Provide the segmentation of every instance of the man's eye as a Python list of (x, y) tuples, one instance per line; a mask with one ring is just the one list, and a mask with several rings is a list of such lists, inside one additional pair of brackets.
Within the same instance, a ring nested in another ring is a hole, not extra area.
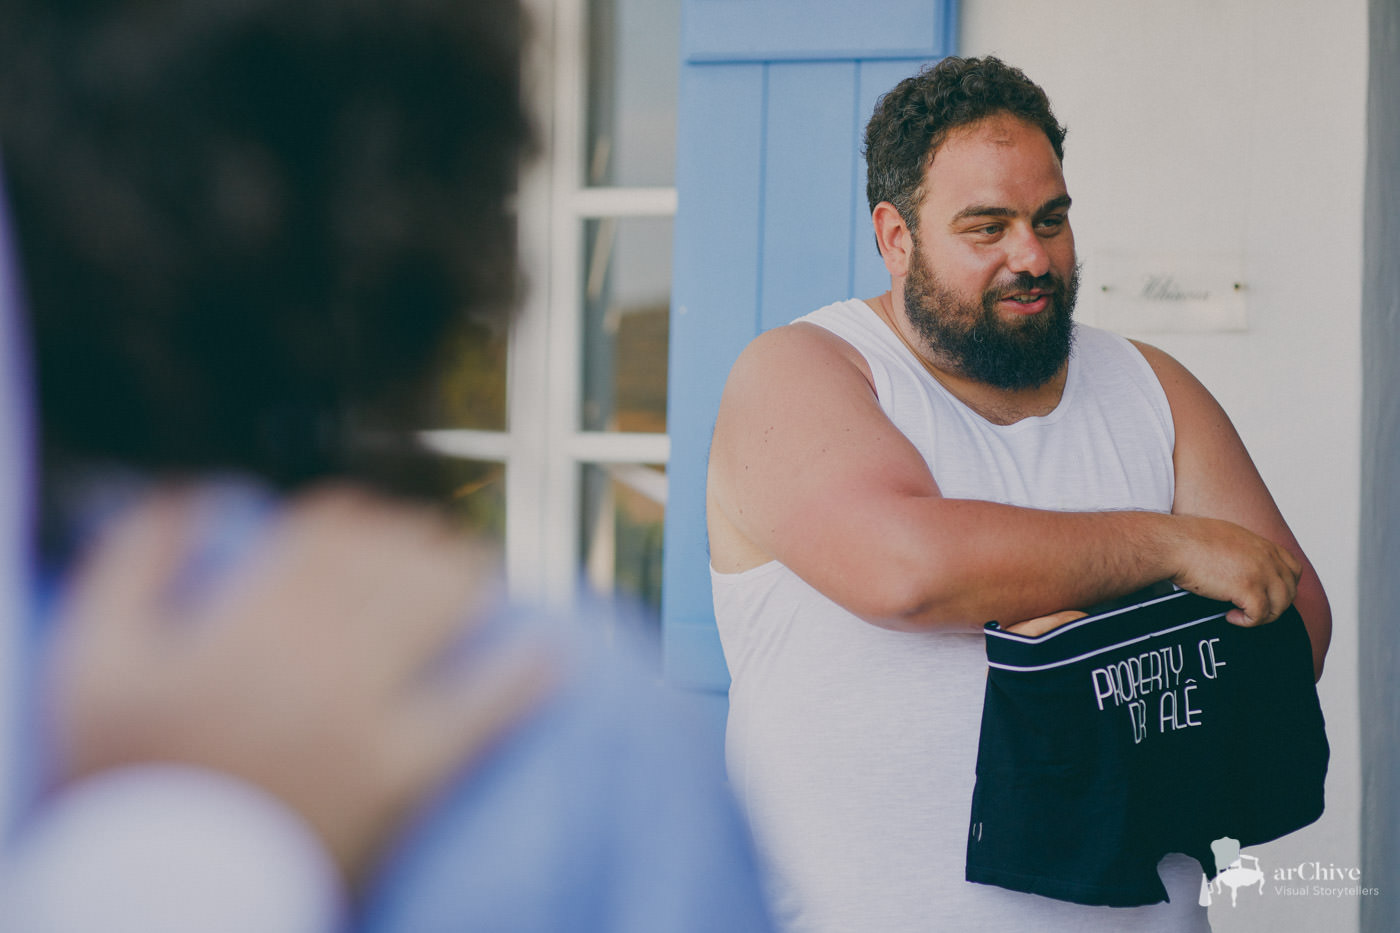
[(1064, 218), (1059, 216), (1044, 218), (1038, 222), (1038, 226), (1042, 229), (1049, 230), (1056, 230), (1063, 226), (1064, 222)]
[(994, 236), (1000, 233), (1002, 229), (1001, 225), (997, 224), (988, 224), (975, 229), (974, 232), (988, 236)]

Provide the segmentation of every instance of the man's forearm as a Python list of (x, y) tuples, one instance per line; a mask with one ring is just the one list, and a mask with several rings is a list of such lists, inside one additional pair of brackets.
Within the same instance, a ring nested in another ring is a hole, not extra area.
[(1233, 621), (1268, 622), (1292, 601), (1298, 567), (1280, 547), (1228, 522), (1142, 511), (1066, 512), (1027, 509), (980, 501), (931, 498), (913, 501), (900, 526), (855, 559), (869, 568), (849, 575), (852, 582), (869, 581), (862, 594), (852, 590), (847, 607), (874, 623), (897, 629), (975, 629), (990, 619), (1013, 622), (1065, 609), (1090, 605), (1168, 578), (1197, 593), (1232, 602), (1241, 609)]

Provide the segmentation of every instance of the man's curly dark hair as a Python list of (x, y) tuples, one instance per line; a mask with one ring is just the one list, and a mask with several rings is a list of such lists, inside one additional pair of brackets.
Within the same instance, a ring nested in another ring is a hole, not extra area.
[(1058, 159), (1062, 160), (1065, 129), (1055, 118), (1045, 92), (1018, 69), (990, 56), (983, 58), (948, 57), (897, 84), (879, 100), (866, 129), (864, 150), (867, 163), (867, 195), (871, 211), (883, 200), (892, 203), (911, 230), (917, 230), (917, 212), (922, 201), (924, 176), (936, 152), (952, 131), (998, 113), (1008, 113), (1044, 130)]
[(511, 195), (530, 133), (520, 89), (521, 14), (516, 0), (8, 0), (0, 9), (0, 151), (36, 351), (45, 468), (104, 463), (162, 472), (241, 470), (286, 487), (325, 475), (357, 473), (346, 413), (413, 397), (463, 314), (505, 316), (518, 286)]

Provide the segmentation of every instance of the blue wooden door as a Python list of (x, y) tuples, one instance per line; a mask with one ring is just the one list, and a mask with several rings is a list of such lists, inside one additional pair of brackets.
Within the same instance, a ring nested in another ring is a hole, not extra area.
[(924, 65), (951, 53), (956, 34), (956, 0), (684, 0), (676, 181), (679, 197), (674, 246), (668, 427), (671, 439), (664, 564), (663, 632), (667, 677), (676, 684), (722, 692), (729, 685), (712, 612), (704, 515), (705, 465), (712, 428), (727, 371), (746, 344), (760, 332), (839, 299), (878, 294), (890, 284), (877, 252), (865, 197), (865, 173), (860, 151), (864, 126), (879, 96)]

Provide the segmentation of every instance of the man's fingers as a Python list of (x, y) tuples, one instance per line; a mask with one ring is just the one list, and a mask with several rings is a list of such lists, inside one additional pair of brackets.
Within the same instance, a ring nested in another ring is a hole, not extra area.
[(1226, 613), (1227, 621), (1243, 626), (1266, 624), (1280, 616), (1294, 600), (1302, 568), (1301, 561), (1289, 550), (1240, 526), (1224, 521), (1192, 516), (1179, 516), (1188, 533), (1183, 540), (1188, 545), (1182, 553), (1182, 571), (1173, 580), (1189, 590), (1211, 598), (1232, 602), (1235, 608)]
[(367, 548), (363, 531), (375, 529), (364, 520), (375, 513), (375, 502), (369, 495), (352, 487), (330, 484), (306, 492), (277, 514), (242, 556), (211, 580), (203, 595), (209, 618), (224, 621), (236, 619), (240, 626), (266, 630), (284, 628), (286, 618), (333, 621), (341, 617), (327, 605), (332, 601), (341, 607), (354, 598), (349, 589), (361, 579), (351, 562)]
[(297, 579), (288, 582), (288, 588), (301, 589), (315, 582), (335, 592), (319, 626), (304, 628), (305, 639), (336, 637), (345, 646), (340, 658), (393, 689), (417, 677), (485, 616), (484, 607), (496, 592), (496, 563), (486, 546), (466, 540), (432, 509), (382, 504), (345, 514), (330, 532), (343, 541), (359, 542), (356, 546), (317, 547), (313, 559), (303, 562)]
[(1295, 587), (1303, 572), (1303, 566), (1301, 561), (1293, 552), (1286, 548), (1280, 547), (1283, 558), (1291, 573), (1293, 583)]
[(1233, 624), (1248, 627), (1273, 622), (1292, 604), (1296, 595), (1296, 579), (1291, 572), (1285, 571), (1264, 583), (1263, 587), (1251, 590), (1236, 600), (1236, 608), (1226, 613), (1226, 620)]
[(401, 663), (386, 674), (396, 678), (420, 675), (425, 666), (449, 653), (454, 643), (460, 642), (486, 617), (485, 608), (497, 594), (497, 564), (489, 548), (460, 536), (435, 515), (425, 515), (396, 527), (394, 535), (386, 535), (387, 550), (380, 552), (377, 565), (364, 571), (369, 586), (364, 599), (347, 617), (346, 624), (355, 628), (369, 651), (388, 652)]
[[(560, 676), (560, 662), (535, 643), (515, 643), (452, 675), (384, 699), (380, 708), (368, 711), (359, 724), (364, 733), (356, 743), (362, 767), (350, 789), (356, 792), (373, 791), (376, 808), (357, 824), (345, 821), (345, 806), (324, 812), (318, 828), (331, 853), (353, 885), (363, 880), (372, 866), (373, 855), (381, 849), (390, 833), (433, 791), (482, 757), (492, 745), (550, 695)], [(326, 811), (326, 795), (318, 792), (310, 811)], [(374, 751), (367, 759), (365, 749)]]
[(1056, 613), (1028, 620), (1010, 626), (1005, 629), (1013, 633), (1029, 637), (1033, 637), (1043, 634), (1069, 622), (1085, 617), (1087, 613), (1077, 610), (1066, 610)]
[[(1277, 592), (1273, 593), (1273, 601), (1272, 606), (1274, 610), (1270, 621), (1276, 619), (1293, 604), (1297, 594), (1298, 574), (1290, 568), (1290, 572), (1281, 578), (1277, 585)], [(1293, 561), (1294, 567), (1297, 561)]]
[(516, 641), (491, 651), (465, 669), (446, 674), (418, 693), (400, 715), (397, 726), (403, 752), (404, 780), (413, 786), (415, 796), (483, 755), (501, 736), (552, 695), (562, 675), (562, 662), (541, 644), (530, 641)]
[(214, 581), (207, 604), (210, 616), (222, 621), (236, 620), (250, 638), (262, 637), (257, 631), (280, 633), (291, 627), (301, 643), (333, 638), (346, 645), (340, 658), (372, 657), (371, 666), (385, 672), (384, 654), (407, 666), (419, 665), (427, 654), (451, 638), (474, 607), (493, 588), (486, 583), (495, 566), (482, 547), (465, 543), (434, 510), (391, 502), (348, 488), (329, 486), (310, 493), (278, 517), (246, 558)]
[(165, 490), (145, 499), (102, 533), (81, 560), (60, 614), (72, 624), (95, 625), (127, 631), (138, 629), (154, 630), (163, 623), (162, 603), (183, 563), (192, 514), (192, 499), (187, 493)]

